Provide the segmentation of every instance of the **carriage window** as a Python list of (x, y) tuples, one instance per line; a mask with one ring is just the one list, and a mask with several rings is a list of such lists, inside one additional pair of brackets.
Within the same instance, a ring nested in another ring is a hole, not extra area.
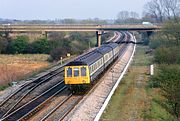
[(81, 76), (86, 76), (86, 68), (85, 67), (81, 67)]
[(74, 68), (74, 77), (80, 76), (79, 75), (79, 68)]
[(72, 77), (72, 68), (68, 68), (67, 71), (67, 77)]

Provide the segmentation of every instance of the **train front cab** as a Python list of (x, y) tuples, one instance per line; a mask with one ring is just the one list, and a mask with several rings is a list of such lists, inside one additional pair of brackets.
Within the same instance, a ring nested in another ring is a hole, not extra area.
[(65, 84), (71, 85), (80, 84), (90, 84), (90, 80), (89, 67), (86, 65), (83, 65), (79, 66), (65, 66), (65, 78), (64, 78), (65, 80)]

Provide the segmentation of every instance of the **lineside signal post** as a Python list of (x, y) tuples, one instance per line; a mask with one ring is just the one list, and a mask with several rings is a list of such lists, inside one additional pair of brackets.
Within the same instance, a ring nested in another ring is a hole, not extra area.
[(62, 59), (64, 58), (60, 57), (60, 62), (62, 66)]

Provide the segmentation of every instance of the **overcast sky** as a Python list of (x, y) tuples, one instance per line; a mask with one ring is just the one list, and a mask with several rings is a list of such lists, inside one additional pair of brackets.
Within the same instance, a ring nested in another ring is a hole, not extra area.
[(144, 4), (149, 0), (0, 0), (0, 18), (17, 19), (23, 19), (21, 20), (30, 19), (60, 19), (68, 18), (81, 19), (94, 18), (107, 19), (115, 19), (119, 11), (126, 10), (131, 11), (135, 11), (141, 15), (143, 10), (143, 8)]

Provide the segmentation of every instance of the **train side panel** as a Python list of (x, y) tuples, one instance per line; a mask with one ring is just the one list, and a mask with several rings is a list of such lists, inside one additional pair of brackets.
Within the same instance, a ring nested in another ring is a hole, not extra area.
[(104, 54), (102, 58), (95, 62), (94, 64), (90, 65), (90, 76), (92, 82), (100, 73), (101, 73), (112, 63), (114, 59), (118, 57), (119, 52), (120, 48), (118, 45), (117, 47), (113, 49), (107, 53)]
[(104, 68), (104, 65), (103, 58), (100, 58), (100, 59), (96, 61), (96, 62), (89, 66), (90, 70), (90, 78), (92, 82), (99, 74), (103, 72)]

